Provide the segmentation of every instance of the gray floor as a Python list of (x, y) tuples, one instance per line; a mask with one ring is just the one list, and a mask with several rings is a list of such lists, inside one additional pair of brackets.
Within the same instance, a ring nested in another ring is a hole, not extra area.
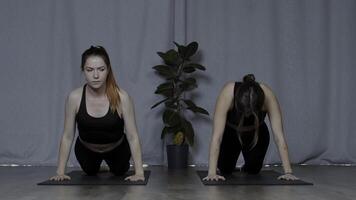
[[(179, 199), (210, 200), (237, 199), (241, 200), (258, 199), (283, 200), (287, 199), (310, 200), (328, 199), (337, 200), (356, 200), (356, 167), (318, 166), (294, 166), (294, 173), (306, 181), (314, 182), (314, 186), (203, 186), (194, 170), (203, 168), (188, 168), (187, 170), (175, 171), (170, 171), (166, 167), (158, 166), (150, 166), (151, 176), (146, 186), (38, 186), (35, 184), (46, 179), (54, 173), (55, 167), (0, 167), (0, 199), (4, 200), (17, 199), (15, 200), (42, 199), (49, 199), (53, 200), (60, 199), (66, 200), (75, 199), (120, 199), (124, 200), (131, 199), (144, 200), (149, 199), (156, 200)], [(273, 169), (280, 171), (281, 167), (274, 167)], [(69, 168), (70, 171), (75, 168)]]

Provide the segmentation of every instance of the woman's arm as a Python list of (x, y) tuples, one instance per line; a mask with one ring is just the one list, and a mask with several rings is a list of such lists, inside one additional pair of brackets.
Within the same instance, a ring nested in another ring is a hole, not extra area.
[(141, 147), (136, 126), (134, 108), (132, 100), (128, 94), (124, 91), (120, 90), (121, 95), (120, 95), (122, 103), (122, 108), (125, 125), (126, 130), (126, 134), (129, 144), (134, 163), (135, 173), (135, 175), (126, 178), (126, 180), (130, 180), (135, 181), (140, 180), (144, 180), (144, 175), (142, 163)]
[(234, 88), (235, 82), (228, 82), (223, 88), (218, 98), (216, 103), (213, 121), (213, 129), (212, 138), (210, 143), (209, 164), (208, 176), (202, 180), (216, 180), (221, 179), (225, 180), (224, 177), (216, 175), (217, 163), (221, 143), (223, 134), (225, 128), (227, 112), (232, 104), (233, 98)]
[(65, 105), (65, 111), (64, 130), (60, 145), (57, 172), (56, 170), (57, 175), (50, 178), (52, 180), (60, 181), (61, 180), (70, 179), (70, 177), (66, 175), (65, 174), (65, 170), (66, 166), (69, 156), (71, 148), (72, 143), (74, 138), (75, 130), (75, 118), (77, 103), (78, 100), (74, 90), (67, 98)]
[[(263, 84), (261, 84), (261, 86), (264, 92), (266, 98), (265, 99), (265, 107), (267, 110), (271, 127), (274, 135), (274, 140), (278, 148), (279, 153), (282, 161), (284, 172), (286, 174), (292, 174), (292, 169), (290, 163), (288, 152), (288, 148), (284, 137), (283, 129), (283, 125), (281, 111), (278, 101), (273, 92), (269, 87)], [(295, 180), (293, 179), (295, 178), (291, 177), (290, 178), (286, 178), (286, 179), (290, 179)], [(284, 178), (286, 177), (282, 177), (280, 178)]]

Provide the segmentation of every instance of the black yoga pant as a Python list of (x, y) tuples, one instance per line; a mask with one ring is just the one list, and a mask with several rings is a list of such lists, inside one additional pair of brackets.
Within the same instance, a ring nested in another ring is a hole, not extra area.
[(125, 174), (128, 170), (130, 166), (129, 159), (130, 161), (131, 154), (128, 142), (125, 135), (124, 141), (117, 147), (109, 152), (101, 153), (94, 152), (89, 149), (82, 144), (79, 139), (76, 140), (75, 149), (75, 154), (78, 161), (83, 171), (88, 175), (96, 175), (100, 168), (100, 166), (103, 160), (107, 163), (109, 167), (111, 172), (115, 175), (119, 176)]
[(236, 132), (228, 126), (225, 127), (223, 138), (221, 143), (218, 161), (218, 165), (217, 166), (221, 174), (231, 174), (235, 169), (236, 163), (241, 151), (243, 155), (244, 161), (244, 165), (242, 170), (250, 174), (255, 174), (259, 173), (263, 165), (263, 161), (268, 147), (270, 138), (268, 129), (265, 123), (262, 123), (259, 128), (257, 145), (253, 148), (249, 150), (249, 146), (253, 138), (253, 132), (249, 132), (241, 133), (241, 138), (243, 143), (243, 147), (241, 145)]

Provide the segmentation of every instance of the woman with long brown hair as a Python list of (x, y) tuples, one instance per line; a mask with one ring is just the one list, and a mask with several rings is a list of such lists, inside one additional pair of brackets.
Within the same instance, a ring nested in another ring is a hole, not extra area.
[[(250, 174), (256, 174), (260, 172), (269, 143), (269, 132), (267, 126), (264, 121), (265, 116), (268, 115), (275, 141), (277, 145), (282, 162), (285, 175), (278, 177), (279, 179), (292, 180), (299, 179), (292, 174), (292, 169), (290, 165), (287, 146), (284, 138), (281, 113), (277, 99), (271, 89), (266, 85), (255, 81), (254, 75), (249, 74), (244, 77), (242, 82), (230, 82), (225, 85), (218, 98), (215, 109), (213, 131), (210, 147), (208, 176), (202, 180), (225, 180), (224, 175), (230, 174), (235, 170), (235, 166), (241, 151), (243, 155), (245, 163), (241, 170)], [(216, 174), (219, 169), (220, 175)]]
[(75, 155), (83, 171), (88, 175), (95, 175), (99, 170), (103, 159), (107, 163), (112, 173), (119, 176), (124, 175), (128, 170), (130, 166), (129, 161), (132, 153), (134, 164), (135, 174), (125, 178), (131, 181), (144, 180), (140, 142), (138, 136), (135, 120), (134, 110), (132, 101), (128, 94), (121, 88), (119, 88), (115, 80), (110, 62), (109, 56), (104, 48), (100, 46), (92, 46), (82, 54), (81, 69), (85, 75), (86, 83), (83, 87), (78, 88), (71, 92), (66, 100), (64, 132), (61, 140), (59, 153), (57, 173), (51, 180), (59, 181), (71, 178), (65, 174), (65, 170), (69, 155), (71, 146), (74, 140), (76, 124), (78, 129), (79, 133), (75, 143)]

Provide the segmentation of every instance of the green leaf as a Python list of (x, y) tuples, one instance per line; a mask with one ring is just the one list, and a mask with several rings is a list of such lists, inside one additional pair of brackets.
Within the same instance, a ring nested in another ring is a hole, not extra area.
[(161, 138), (162, 139), (163, 139), (165, 135), (169, 132), (169, 127), (165, 127), (162, 129)]
[(154, 66), (153, 69), (154, 69), (161, 75), (169, 79), (174, 78), (177, 74), (176, 69), (172, 67), (165, 65), (156, 65), (158, 66)]
[(199, 107), (196, 108), (198, 108), (198, 112), (202, 114), (209, 115), (209, 112), (203, 108)]
[(158, 86), (157, 89), (158, 90), (171, 90), (175, 87), (174, 86), (173, 82), (170, 81), (170, 82), (163, 83)]
[(179, 131), (180, 132), (176, 132), (174, 135), (173, 142), (173, 144), (178, 145), (182, 145), (184, 141), (184, 137), (185, 137), (183, 132)]
[(182, 120), (183, 132), (188, 142), (192, 147), (194, 143), (194, 130), (191, 123), (188, 121), (184, 119)]
[(155, 92), (155, 94), (161, 94), (167, 97), (172, 97), (173, 95), (174, 90), (173, 83), (171, 82), (166, 82), (168, 83), (164, 83), (158, 86)]
[(163, 99), (163, 100), (158, 102), (151, 107), (151, 109), (152, 109), (156, 107), (162, 103), (168, 100), (170, 98), (165, 98), (167, 99)]
[(184, 59), (185, 58), (186, 50), (187, 48), (185, 46), (181, 45), (176, 42), (174, 42), (174, 43), (178, 49), (178, 53), (181, 58)]
[(165, 104), (166, 106), (172, 109), (177, 109), (178, 108), (177, 104), (177, 100), (175, 99), (171, 99), (165, 102)]
[(196, 71), (194, 67), (187, 66), (186, 65), (183, 69), (184, 72), (187, 73), (191, 73), (195, 71)]
[(171, 127), (172, 127), (176, 126), (179, 122), (180, 121), (180, 117), (179, 113), (176, 112), (172, 110), (168, 109), (166, 109), (163, 114), (163, 122), (167, 125)]
[(166, 104), (166, 107), (171, 109), (176, 110), (178, 109), (178, 106), (174, 104)]
[(198, 43), (196, 42), (192, 42), (185, 48), (187, 48), (185, 54), (185, 58), (188, 59), (197, 52), (198, 47)]
[(165, 65), (157, 65), (153, 67), (152, 68), (158, 71), (163, 70), (170, 70), (171, 66)]
[(192, 67), (196, 69), (198, 69), (204, 71), (207, 69), (203, 66), (199, 64), (195, 63), (190, 63), (185, 66), (187, 67)]
[(184, 91), (192, 90), (193, 89), (198, 87), (198, 85), (196, 83), (196, 79), (194, 78), (188, 78), (184, 80), (183, 80), (181, 84), (179, 84), (179, 88)]
[(155, 94), (159, 94), (165, 96), (163, 97), (172, 98), (173, 96), (173, 92), (171, 91), (166, 90), (168, 91), (159, 91)]
[(161, 52), (157, 52), (158, 55), (163, 59), (164, 63), (168, 65), (172, 65), (175, 66), (179, 64), (179, 55), (177, 51), (173, 49), (168, 50), (166, 53)]
[(189, 91), (198, 87), (196, 86), (198, 85), (194, 84), (183, 83), (179, 85), (179, 89), (180, 88), (182, 92)]
[(188, 78), (182, 81), (189, 84), (196, 84), (196, 79), (191, 77), (189, 78)]
[(196, 105), (193, 101), (185, 99), (183, 99), (184, 103), (189, 107), (196, 107)]
[(182, 127), (179, 123), (178, 125), (173, 127), (169, 127), (165, 126), (162, 131), (161, 135), (161, 139), (163, 139), (166, 134), (176, 133), (184, 129)]
[(187, 109), (188, 109), (195, 113), (200, 113), (202, 114), (209, 115), (208, 111), (207, 111), (201, 107), (197, 106), (193, 101), (187, 99), (183, 99), (184, 103), (187, 105)]
[(175, 44), (177, 48), (181, 47), (183, 45), (181, 45), (174, 41), (173, 43)]
[(207, 115), (209, 115), (208, 111), (207, 111), (204, 109), (198, 106), (194, 106), (196, 107), (188, 107), (186, 108), (194, 112), (195, 113), (199, 113)]

